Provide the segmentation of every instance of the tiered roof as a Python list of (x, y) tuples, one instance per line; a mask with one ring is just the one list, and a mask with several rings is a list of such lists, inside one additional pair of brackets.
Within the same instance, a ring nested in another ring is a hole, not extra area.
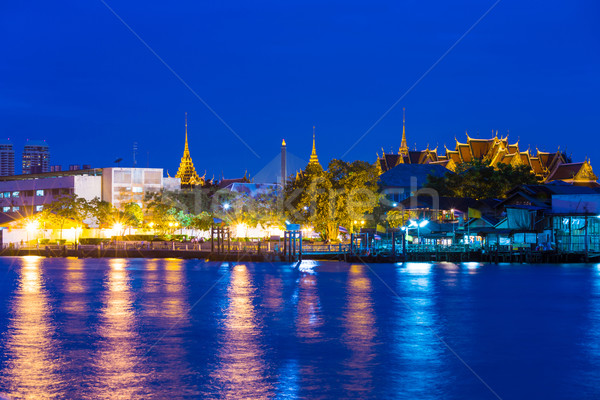
[(595, 182), (598, 178), (593, 172), (589, 161), (578, 163), (568, 163), (560, 149), (555, 152), (543, 152), (536, 149), (535, 157), (529, 149), (525, 151), (520, 151), (518, 141), (514, 143), (509, 143), (508, 136), (499, 138), (497, 133), (491, 139), (477, 139), (467, 136), (467, 143), (461, 143), (456, 139), (455, 150), (445, 148), (445, 155), (437, 155), (437, 149), (432, 150), (428, 148), (420, 151), (411, 151), (406, 146), (406, 135), (403, 121), (402, 146), (397, 154), (383, 152), (381, 156), (377, 155), (379, 167), (383, 173), (400, 164), (440, 164), (453, 172), (459, 164), (477, 160), (488, 161), (492, 167), (496, 167), (501, 164), (516, 166), (527, 166), (542, 182), (549, 182), (557, 180), (563, 180), (574, 183), (581, 182)]
[(204, 179), (200, 177), (195, 170), (189, 150), (188, 142), (187, 121), (187, 114), (186, 112), (185, 127), (185, 142), (184, 151), (177, 174), (176, 173), (176, 178), (180, 178), (182, 187), (188, 187), (193, 186), (200, 185), (204, 184)]

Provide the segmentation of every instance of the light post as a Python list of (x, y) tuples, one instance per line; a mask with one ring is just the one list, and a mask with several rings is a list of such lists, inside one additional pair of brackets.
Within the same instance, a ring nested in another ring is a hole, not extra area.
[(417, 229), (417, 237), (419, 244), (421, 243), (420, 238), (420, 228), (422, 228), (428, 225), (429, 221), (426, 219), (419, 221), (414, 220), (410, 220), (409, 224), (410, 225), (406, 227), (402, 227), (402, 231), (403, 230), (407, 233), (409, 229)]
[(35, 221), (31, 221), (26, 225), (27, 239), (27, 245), (29, 245), (29, 234), (31, 233), (33, 235), (37, 229), (37, 224)]

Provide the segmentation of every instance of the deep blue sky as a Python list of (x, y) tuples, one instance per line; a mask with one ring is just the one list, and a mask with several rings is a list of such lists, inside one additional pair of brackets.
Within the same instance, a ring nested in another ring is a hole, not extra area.
[[(288, 144), (288, 151), (307, 160), (310, 153), (312, 126), (317, 125), (317, 149), (322, 162), (342, 155), (495, 1), (334, 1), (171, 2), (107, 0), (107, 4), (262, 157), (258, 159), (99, 1), (65, 1), (1, 2), (0, 7), (0, 136), (12, 138), (19, 154), (26, 139), (46, 139), (51, 146), (52, 164), (89, 163), (96, 167), (110, 166), (120, 156), (130, 166), (133, 141), (138, 141), (138, 166), (164, 167), (174, 176), (183, 150), (184, 112), (189, 112), (190, 145), (194, 162), (201, 174), (231, 177), (241, 176), (246, 169), (253, 175), (278, 153), (282, 137)], [(454, 147), (454, 136), (463, 141), (465, 129), (473, 137), (488, 137), (494, 128), (519, 140), (522, 148), (553, 150), (559, 145), (579, 160), (587, 156), (600, 173), (600, 152), (597, 138), (600, 131), (600, 5), (595, 1), (530, 1), (504, 0), (499, 3), (346, 158), (373, 161), (380, 150), (399, 149), (403, 106), (407, 108), (407, 131), (409, 146)]]

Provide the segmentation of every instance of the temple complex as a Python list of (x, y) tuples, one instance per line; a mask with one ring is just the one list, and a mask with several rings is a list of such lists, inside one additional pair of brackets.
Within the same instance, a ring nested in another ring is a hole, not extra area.
[(587, 159), (582, 162), (572, 163), (559, 149), (555, 152), (543, 152), (537, 149), (534, 155), (530, 150), (520, 151), (518, 142), (509, 144), (508, 137), (498, 137), (497, 131), (495, 136), (489, 139), (475, 139), (468, 136), (466, 142), (462, 143), (456, 140), (454, 151), (445, 147), (445, 154), (438, 154), (438, 149), (410, 150), (406, 143), (405, 120), (403, 117), (403, 129), (401, 145), (396, 154), (383, 152), (381, 156), (377, 155), (378, 166), (382, 174), (400, 164), (426, 164), (441, 165), (452, 171), (460, 164), (477, 160), (488, 162), (491, 166), (496, 167), (500, 164), (506, 164), (514, 167), (524, 165), (530, 168), (541, 182), (549, 182), (558, 180), (581, 185), (595, 185), (598, 178), (594, 173), (590, 163)]
[(180, 164), (178, 171), (175, 177), (180, 178), (182, 187), (192, 187), (204, 184), (204, 178), (199, 177), (194, 167), (191, 156), (189, 151), (188, 142), (187, 119), (187, 114), (186, 112), (185, 125), (185, 141), (184, 152)]

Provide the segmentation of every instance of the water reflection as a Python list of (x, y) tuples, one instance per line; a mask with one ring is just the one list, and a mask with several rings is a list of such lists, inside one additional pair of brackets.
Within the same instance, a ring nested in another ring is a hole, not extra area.
[[(78, 323), (83, 322), (82, 316), (86, 315), (87, 309), (87, 303), (85, 295), (87, 290), (85, 272), (83, 265), (79, 260), (66, 260), (66, 274), (63, 291), (66, 293), (62, 303), (62, 310), (67, 313), (70, 322), (67, 326), (68, 331), (72, 333), (82, 332)], [(71, 325), (71, 322), (77, 325), (77, 326)]]
[(226, 312), (221, 342), (222, 346), (218, 351), (219, 365), (214, 373), (214, 377), (219, 388), (220, 398), (236, 399), (265, 398), (271, 398), (274, 394), (273, 386), (268, 382), (264, 350), (260, 344), (261, 330), (261, 325), (257, 318), (257, 313), (253, 304), (256, 290), (250, 281), (250, 274), (246, 265), (235, 265), (232, 270), (227, 295), (229, 303)]
[(41, 272), (41, 258), (29, 256), (22, 259), (23, 264), (19, 271), (19, 284), (15, 293), (7, 335), (5, 356), (9, 359), (5, 370), (0, 374), (2, 385), (13, 398), (49, 398), (57, 395), (63, 384), (59, 378), (60, 358), (56, 351), (56, 343), (53, 338), (55, 327), (51, 319), (51, 310), (47, 292)]
[(449, 378), (445, 376), (444, 367), (444, 349), (433, 331), (438, 325), (437, 316), (435, 308), (435, 289), (433, 264), (423, 263), (406, 263), (405, 268), (397, 268), (397, 291), (399, 298), (395, 299), (396, 314), (400, 317), (395, 321), (394, 344), (393, 353), (398, 359), (400, 375), (392, 375), (392, 381), (396, 386), (393, 392), (406, 394), (408, 398), (434, 398), (441, 395), (440, 386)]
[(144, 397), (144, 377), (142, 373), (138, 372), (141, 368), (138, 363), (142, 362), (140, 347), (140, 341), (136, 328), (136, 317), (133, 306), (133, 295), (130, 288), (128, 273), (125, 260), (121, 259), (109, 259), (109, 269), (106, 280), (99, 326), (97, 333), (100, 337), (99, 349), (95, 359), (95, 391), (92, 398), (117, 399), (140, 398)]
[(321, 329), (323, 324), (323, 320), (317, 285), (317, 276), (312, 274), (303, 273), (299, 279), (298, 297), (296, 323), (297, 335), (305, 342), (314, 342), (319, 341), (322, 335)]
[[(185, 384), (186, 376), (190, 374), (190, 366), (186, 359), (187, 353), (183, 337), (190, 325), (189, 317), (188, 284), (186, 279), (184, 261), (177, 259), (169, 259), (164, 261), (164, 265), (159, 274), (159, 267), (156, 262), (150, 264), (144, 273), (143, 292), (148, 293), (154, 293), (141, 302), (142, 311), (148, 324), (144, 326), (145, 332), (152, 332), (153, 340), (148, 346), (152, 346), (145, 362), (152, 365), (153, 372), (151, 379), (157, 383), (154, 393), (158, 398), (196, 396), (198, 395), (194, 384)], [(158, 344), (153, 346), (158, 339)]]
[(344, 332), (341, 339), (350, 355), (343, 363), (343, 369), (341, 373), (344, 377), (343, 388), (349, 398), (365, 398), (372, 397), (374, 388), (373, 379), (375, 363), (376, 345), (375, 340), (376, 332), (375, 319), (371, 294), (371, 281), (365, 270), (365, 265), (351, 265), (349, 273), (347, 287), (347, 296), (345, 310), (343, 316), (343, 322)]

